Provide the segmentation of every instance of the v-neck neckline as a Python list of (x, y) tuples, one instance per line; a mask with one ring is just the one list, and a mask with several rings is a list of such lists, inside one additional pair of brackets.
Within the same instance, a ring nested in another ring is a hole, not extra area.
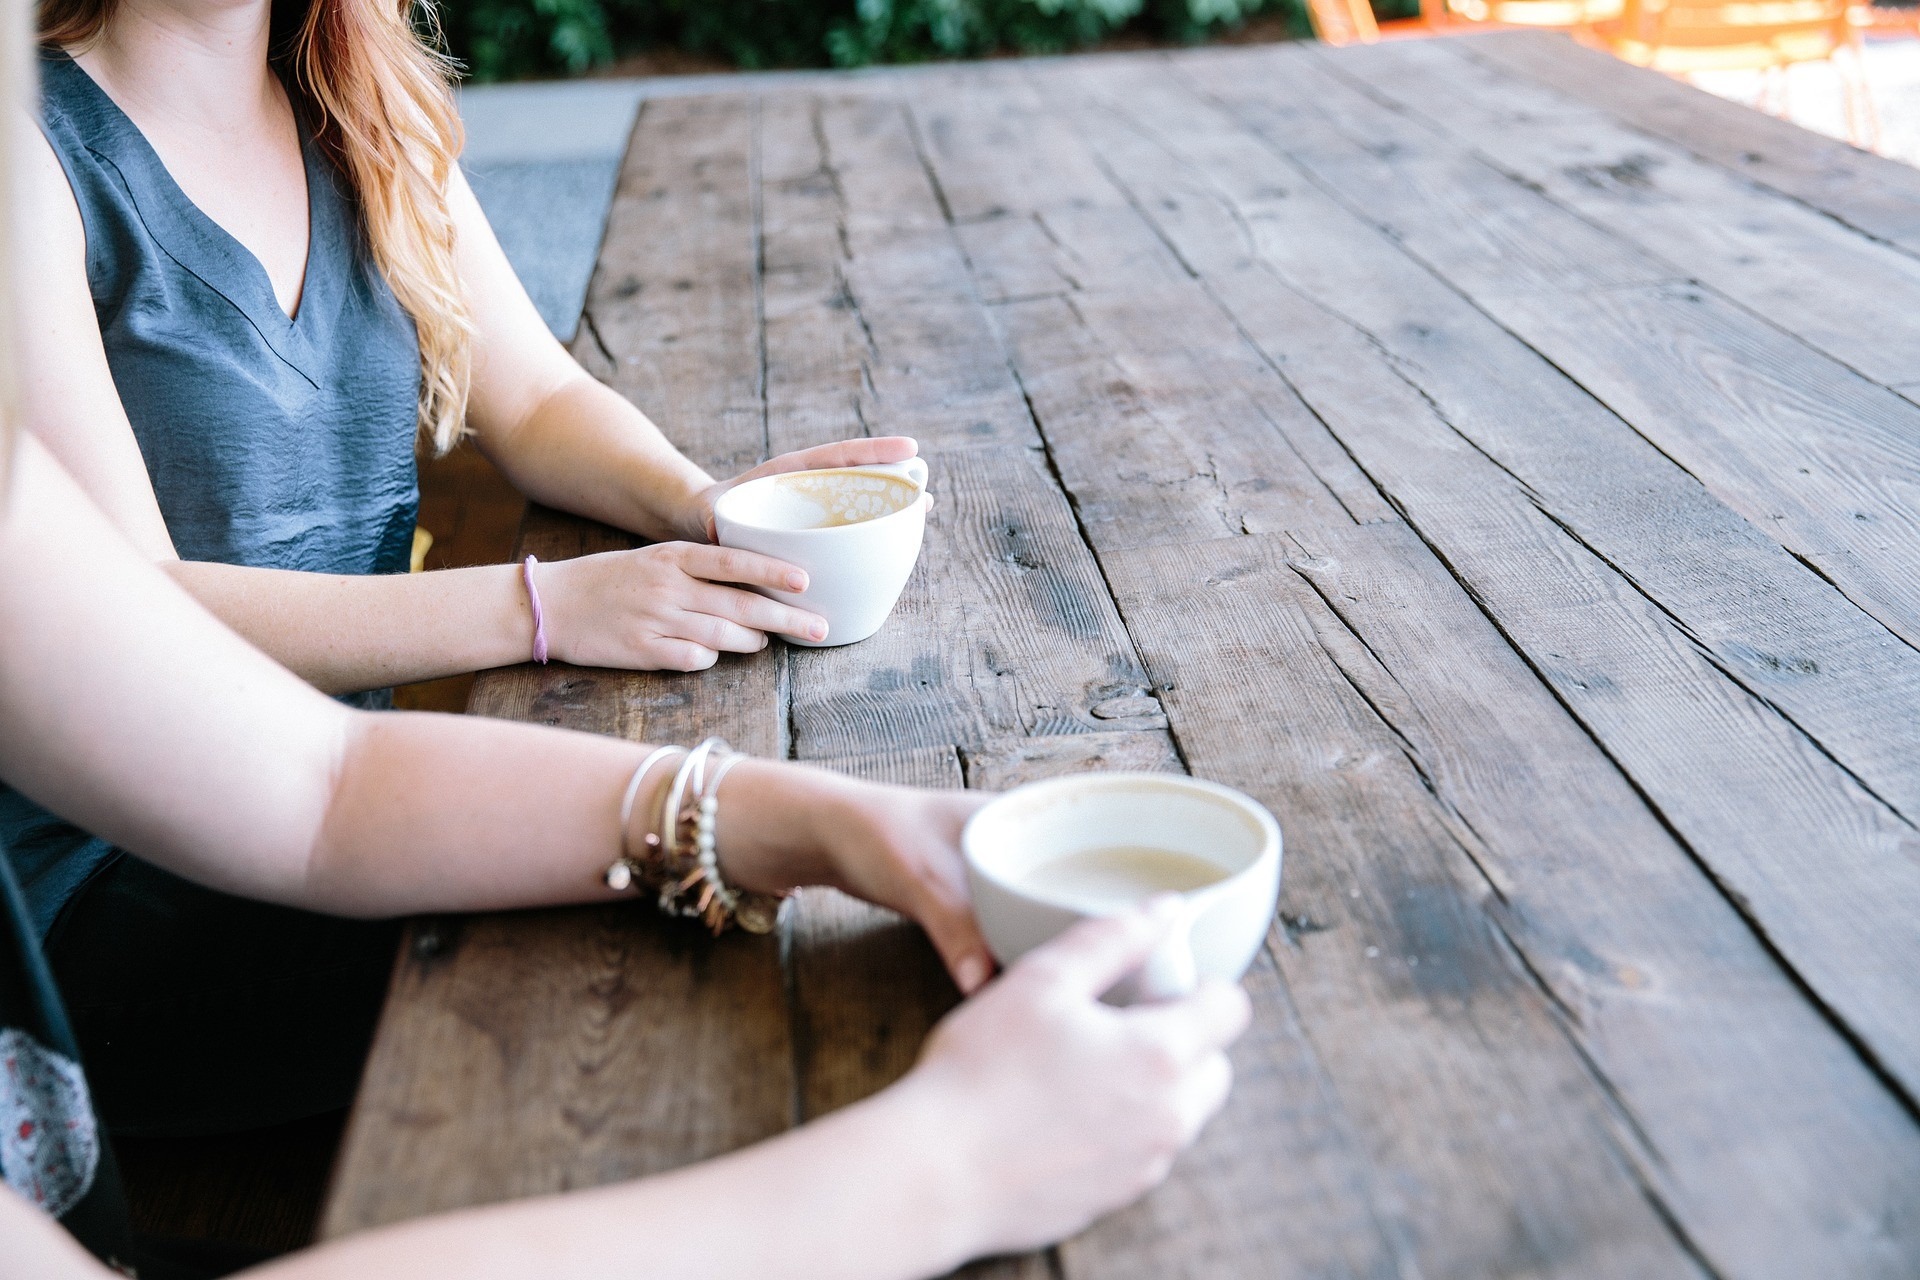
[[(89, 139), (89, 148), (116, 166), (147, 229), (170, 257), (241, 311), (277, 354), (311, 381), (314, 377), (305, 366), (316, 315), (328, 312), (342, 283), (321, 259), (325, 245), (338, 238), (341, 201), (323, 199), (333, 180), (309, 139), (300, 138), (310, 226), (300, 299), (292, 316), (282, 307), (270, 276), (259, 257), (196, 204), (179, 185), (147, 137), (104, 88), (64, 50), (49, 49), (47, 59), (77, 81), (109, 127), (106, 137)], [(129, 169), (145, 172), (147, 182), (133, 182)]]

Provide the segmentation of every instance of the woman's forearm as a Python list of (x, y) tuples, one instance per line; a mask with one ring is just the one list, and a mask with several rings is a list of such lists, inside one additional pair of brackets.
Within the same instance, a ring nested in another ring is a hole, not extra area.
[(543, 504), (579, 514), (658, 540), (706, 538), (698, 497), (714, 480), (678, 452), (648, 417), (615, 392), (577, 370), (511, 428), (481, 429), (475, 442), (522, 493)]
[(199, 561), (165, 561), (162, 566), (176, 582), (230, 628), (284, 666), (326, 693), (355, 692), (523, 662), (531, 657), (533, 637), (532, 613), (518, 566), (504, 565), (408, 574), (351, 576), (254, 568)]
[[(602, 880), (608, 865), (657, 826), (657, 805), (674, 768), (664, 761), (649, 772), (624, 840), (619, 827), (620, 798), (649, 747), (617, 739), (474, 717), (370, 714), (354, 716), (322, 830), (296, 900), (309, 908), (353, 915), (393, 915), (430, 911), (471, 911), (616, 899)], [(800, 883), (831, 883), (823, 833), (854, 786), (833, 774), (752, 759), (735, 768), (721, 790), (718, 830), (725, 868), (751, 888), (782, 889)]]
[(953, 1148), (956, 1130), (910, 1081), (785, 1135), (721, 1158), (636, 1182), (455, 1213), (374, 1231), (298, 1255), (246, 1275), (264, 1280), (329, 1280), (376, 1275), (461, 1276), (473, 1280), (705, 1280), (712, 1277), (765, 1276), (793, 1280), (904, 1280), (943, 1273), (973, 1253), (981, 1234), (968, 1205), (971, 1192)]

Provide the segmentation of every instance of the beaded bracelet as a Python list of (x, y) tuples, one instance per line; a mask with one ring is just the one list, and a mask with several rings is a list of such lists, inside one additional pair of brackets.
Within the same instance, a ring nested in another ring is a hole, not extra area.
[(658, 759), (677, 748), (663, 748), (651, 754), (637, 771), (623, 803), (623, 856), (607, 868), (604, 882), (616, 891), (639, 885), (655, 893), (659, 908), (666, 914), (702, 919), (716, 935), (733, 923), (752, 933), (768, 933), (775, 927), (784, 896), (739, 890), (727, 885), (719, 867), (716, 838), (719, 784), (743, 756), (730, 750), (722, 740), (710, 737), (685, 753), (664, 793), (657, 832), (646, 835), (646, 853), (637, 859), (626, 848), (626, 832), (631, 819), (631, 802), (647, 772)]

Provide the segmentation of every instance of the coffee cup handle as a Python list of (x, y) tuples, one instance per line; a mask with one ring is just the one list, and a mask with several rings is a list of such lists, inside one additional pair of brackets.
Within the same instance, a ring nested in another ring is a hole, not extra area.
[(1166, 939), (1151, 953), (1139, 972), (1137, 988), (1141, 998), (1150, 1001), (1177, 999), (1191, 993), (1198, 985), (1197, 966), (1191, 943), (1191, 931), (1194, 921), (1194, 912), (1188, 911)]
[(858, 469), (862, 471), (882, 473), (899, 477), (908, 481), (917, 488), (924, 491), (928, 485), (929, 471), (926, 461), (922, 458), (917, 456), (899, 463), (889, 464), (871, 464)]

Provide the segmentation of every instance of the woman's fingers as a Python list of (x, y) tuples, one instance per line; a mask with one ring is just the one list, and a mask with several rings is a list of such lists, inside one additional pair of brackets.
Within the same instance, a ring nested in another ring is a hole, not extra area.
[(1182, 1065), (1189, 1065), (1203, 1061), (1232, 1043), (1246, 1029), (1251, 1017), (1250, 1001), (1239, 985), (1211, 980), (1179, 1000), (1134, 1007), (1126, 1014), (1135, 1032), (1157, 1040), (1167, 1046)]
[(716, 652), (753, 653), (765, 648), (768, 642), (763, 631), (742, 626), (728, 619), (693, 609), (683, 611), (671, 624), (670, 636)]
[(768, 632), (817, 641), (827, 638), (827, 622), (818, 615), (753, 593), (722, 586), (704, 586), (694, 591), (689, 600), (688, 608), (762, 632)]
[(914, 913), (925, 930), (953, 980), (963, 995), (970, 995), (985, 983), (994, 971), (992, 955), (969, 903), (943, 888), (930, 893)]
[(918, 455), (917, 441), (910, 437), (892, 436), (846, 440), (780, 455), (742, 474), (741, 481), (768, 475), (794, 471), (881, 464), (904, 461)]
[(1014, 969), (1060, 983), (1086, 997), (1098, 997), (1143, 964), (1155, 946), (1167, 937), (1182, 909), (1176, 895), (1164, 895), (1143, 908), (1116, 915), (1082, 921), (1022, 958)]
[(803, 591), (807, 585), (806, 573), (797, 567), (774, 558), (746, 550), (693, 543), (680, 545), (680, 567), (690, 576), (710, 582), (728, 583), (788, 591)]
[(714, 666), (718, 659), (718, 652), (688, 640), (673, 638), (656, 638), (643, 651), (645, 665), (642, 669), (690, 672), (704, 670)]
[(1174, 1104), (1181, 1128), (1180, 1143), (1182, 1147), (1192, 1142), (1209, 1120), (1221, 1109), (1230, 1093), (1233, 1079), (1231, 1064), (1224, 1052), (1214, 1051), (1188, 1071), (1176, 1091)]

